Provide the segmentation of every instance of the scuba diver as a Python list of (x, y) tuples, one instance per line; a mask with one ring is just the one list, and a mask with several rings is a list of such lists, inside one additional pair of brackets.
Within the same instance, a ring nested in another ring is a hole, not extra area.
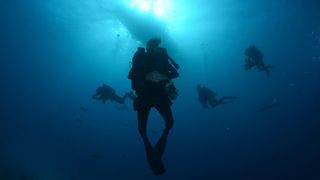
[(213, 108), (219, 105), (229, 103), (233, 103), (234, 101), (237, 97), (233, 96), (224, 96), (218, 100), (216, 97), (216, 93), (208, 88), (203, 86), (202, 88), (200, 85), (197, 85), (198, 97), (198, 99), (203, 106), (204, 108), (208, 108), (208, 103)]
[(245, 51), (245, 55), (247, 56), (245, 60), (245, 69), (246, 71), (251, 69), (252, 67), (257, 66), (258, 70), (261, 71), (265, 71), (268, 79), (269, 79), (269, 75), (270, 69), (273, 69), (274, 67), (270, 65), (265, 65), (263, 61), (263, 55), (260, 51), (256, 46), (252, 45), (253, 46), (249, 46)]
[(96, 93), (92, 95), (92, 98), (95, 100), (101, 100), (103, 104), (104, 103), (108, 100), (114, 101), (120, 104), (124, 104), (125, 101), (127, 97), (134, 101), (134, 99), (137, 97), (131, 91), (127, 93), (122, 97), (118, 96), (115, 91), (112, 87), (103, 83), (101, 87), (100, 85), (96, 90)]
[(267, 103), (266, 103), (261, 107), (256, 110), (256, 112), (263, 112), (271, 110), (281, 105), (280, 104), (280, 103), (278, 99), (276, 98), (274, 98), (271, 102)]
[[(154, 174), (159, 175), (165, 173), (165, 168), (161, 159), (164, 152), (168, 134), (170, 130), (173, 126), (174, 120), (171, 108), (172, 102), (178, 95), (177, 90), (171, 80), (179, 76), (178, 71), (177, 71), (179, 67), (169, 56), (166, 49), (158, 46), (161, 42), (160, 38), (152, 38), (147, 43), (147, 50), (141, 47), (138, 48), (132, 59), (132, 65), (128, 77), (131, 81), (131, 85), (137, 96), (137, 97), (134, 101), (134, 110), (137, 111), (138, 129), (144, 143), (148, 162)], [(154, 107), (160, 113), (165, 122), (165, 127), (162, 135), (157, 144), (153, 148), (147, 136), (147, 123), (150, 110)]]

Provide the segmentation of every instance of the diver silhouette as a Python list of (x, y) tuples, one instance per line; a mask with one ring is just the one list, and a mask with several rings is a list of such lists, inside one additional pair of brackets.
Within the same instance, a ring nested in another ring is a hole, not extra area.
[(233, 96), (223, 96), (222, 98), (218, 99), (216, 97), (216, 93), (210, 89), (206, 87), (198, 85), (196, 86), (198, 93), (198, 98), (199, 102), (203, 105), (204, 108), (208, 108), (208, 104), (213, 108), (219, 105), (229, 103), (233, 103), (234, 101), (237, 97)]
[[(132, 67), (130, 70), (128, 77), (131, 81), (131, 85), (137, 96), (135, 99), (133, 105), (136, 112), (137, 110), (138, 129), (144, 143), (148, 162), (155, 175), (160, 175), (165, 172), (165, 168), (161, 158), (165, 150), (166, 143), (169, 132), (173, 125), (174, 120), (171, 108), (172, 102), (177, 96), (177, 91), (172, 82), (171, 79), (175, 78), (179, 76), (177, 70), (179, 66), (170, 58), (165, 48), (158, 47), (161, 41), (159, 38), (152, 38), (147, 43), (147, 53), (143, 47), (138, 47), (137, 51), (132, 58)], [(155, 147), (152, 147), (147, 136), (147, 123), (150, 111), (154, 107), (160, 114), (165, 122), (165, 128), (161, 137)]]
[(280, 104), (280, 103), (278, 99), (276, 98), (275, 98), (270, 102), (266, 103), (261, 107), (256, 110), (256, 112), (264, 112), (269, 111), (281, 105)]
[(274, 68), (272, 65), (266, 65), (263, 60), (263, 55), (259, 49), (256, 46), (252, 45), (245, 49), (245, 53), (246, 57), (245, 62), (245, 69), (246, 71), (251, 69), (251, 68), (255, 66), (257, 67), (259, 71), (265, 71), (268, 79), (269, 79), (270, 71), (270, 70)]
[(120, 97), (112, 87), (108, 85), (103, 83), (103, 84), (96, 89), (96, 93), (92, 95), (92, 99), (102, 101), (102, 103), (104, 103), (108, 100), (116, 102), (120, 104), (124, 104), (126, 99), (127, 98), (131, 99), (133, 102), (135, 98), (135, 94), (134, 96), (133, 92), (127, 92), (124, 96)]

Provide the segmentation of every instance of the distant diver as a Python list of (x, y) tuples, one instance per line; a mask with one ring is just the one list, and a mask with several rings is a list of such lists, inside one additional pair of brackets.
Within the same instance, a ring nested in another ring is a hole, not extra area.
[(280, 101), (279, 103), (278, 99), (274, 98), (276, 99), (271, 100), (273, 101), (265, 104), (261, 107), (256, 110), (256, 112), (263, 112), (271, 110), (275, 108), (276, 107), (280, 106)]
[[(160, 175), (166, 172), (165, 167), (161, 159), (164, 152), (168, 134), (170, 130), (173, 126), (174, 120), (171, 108), (172, 102), (171, 100), (175, 99), (178, 95), (177, 90), (171, 80), (179, 76), (177, 70), (179, 67), (168, 54), (166, 49), (159, 47), (161, 40), (158, 38), (152, 38), (147, 43), (147, 52), (143, 47), (138, 47), (137, 51), (132, 58), (132, 67), (130, 70), (128, 77), (131, 81), (131, 85), (137, 96), (137, 97), (134, 101), (134, 108), (137, 113), (138, 125), (138, 129), (144, 143), (148, 162), (155, 175)], [(157, 144), (153, 148), (151, 145), (147, 136), (147, 122), (150, 111), (154, 106), (165, 120), (165, 127), (162, 135)]]
[(237, 97), (233, 96), (223, 96), (222, 98), (218, 99), (216, 97), (216, 93), (210, 89), (206, 87), (198, 85), (197, 84), (198, 99), (204, 108), (208, 108), (208, 104), (213, 108), (219, 105), (229, 103), (233, 103), (234, 101)]
[(253, 46), (249, 46), (245, 51), (246, 58), (245, 61), (245, 69), (246, 71), (251, 69), (252, 67), (257, 66), (258, 70), (261, 71), (265, 71), (268, 79), (269, 79), (270, 70), (274, 68), (274, 67), (269, 64), (270, 65), (265, 65), (265, 63), (263, 61), (263, 55), (260, 51), (256, 46), (252, 45)]
[(92, 98), (95, 100), (101, 100), (103, 104), (104, 103), (108, 100), (114, 101), (120, 104), (124, 104), (126, 98), (131, 98), (129, 99), (134, 100), (136, 96), (131, 91), (126, 93), (125, 95), (121, 97), (117, 95), (115, 91), (111, 86), (104, 84), (103, 84), (96, 89), (96, 93), (92, 95)]
[(80, 110), (87, 112), (88, 110), (86, 107), (82, 106), (80, 106)]

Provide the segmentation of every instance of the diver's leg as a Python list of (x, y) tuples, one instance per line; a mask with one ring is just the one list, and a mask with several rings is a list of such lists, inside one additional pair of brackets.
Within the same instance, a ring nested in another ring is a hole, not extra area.
[(162, 174), (165, 173), (166, 169), (164, 164), (161, 158), (162, 158), (162, 154), (159, 153), (158, 149), (152, 148), (151, 144), (147, 136), (143, 136), (142, 138), (145, 146), (146, 155), (149, 165), (153, 172), (153, 174), (157, 176)]
[(171, 108), (169, 104), (159, 104), (155, 106), (155, 107), (161, 115), (165, 121), (165, 128), (160, 138), (154, 148), (153, 160), (154, 160), (152, 164), (152, 168), (155, 175), (159, 175), (163, 174), (166, 170), (165, 166), (162, 160), (162, 157), (165, 151), (167, 140), (168, 135), (170, 130), (173, 126), (173, 123), (174, 121)]
[(109, 98), (116, 102), (120, 104), (124, 104), (125, 100), (127, 96), (128, 95), (123, 95), (125, 96), (121, 97), (116, 94), (111, 94), (113, 95)]
[(269, 63), (266, 67), (269, 69), (273, 69), (275, 68), (271, 65)]
[[(146, 130), (147, 126), (148, 115), (149, 115), (151, 108), (150, 106), (144, 108), (138, 109), (138, 124), (139, 132), (142, 138), (145, 148), (146, 156), (148, 163), (154, 174), (155, 175), (159, 175), (163, 174), (166, 170), (162, 160), (161, 159), (163, 152), (162, 153), (157, 150), (154, 148), (152, 146), (147, 136)], [(164, 151), (164, 149), (165, 145), (162, 144), (166, 142), (162, 142), (161, 146), (157, 144), (158, 148), (162, 151)], [(167, 140), (163, 140), (163, 138), (167, 138), (165, 137), (163, 137), (162, 140), (162, 141), (166, 141)]]
[(169, 104), (159, 104), (155, 105), (155, 107), (161, 115), (165, 121), (165, 127), (168, 131), (169, 130), (173, 127), (174, 120), (171, 108)]
[(170, 129), (165, 129), (162, 134), (160, 138), (154, 148), (155, 151), (157, 156), (158, 156), (158, 157), (160, 160), (163, 155), (165, 151), (167, 140), (167, 138), (169, 134)]
[(264, 71), (265, 70), (263, 66), (259, 65), (257, 65), (258, 70), (260, 71)]
[(138, 97), (131, 91), (129, 92), (128, 93), (127, 91), (126, 96), (133, 101)]
[(137, 110), (138, 122), (138, 128), (140, 135), (144, 138), (148, 137), (147, 136), (147, 122), (148, 118), (151, 108), (152, 107), (148, 106), (146, 107), (142, 107)]
[(219, 104), (233, 103), (234, 101), (237, 97), (233, 96), (224, 96), (219, 100)]
[(235, 96), (223, 96), (222, 99), (225, 100), (233, 100), (238, 98)]

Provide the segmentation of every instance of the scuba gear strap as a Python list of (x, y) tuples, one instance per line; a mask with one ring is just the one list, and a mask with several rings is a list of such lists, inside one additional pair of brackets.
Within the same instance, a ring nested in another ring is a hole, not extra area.
[(180, 67), (179, 64), (176, 63), (172, 58), (168, 56), (168, 58), (170, 62), (174, 67), (177, 71)]

